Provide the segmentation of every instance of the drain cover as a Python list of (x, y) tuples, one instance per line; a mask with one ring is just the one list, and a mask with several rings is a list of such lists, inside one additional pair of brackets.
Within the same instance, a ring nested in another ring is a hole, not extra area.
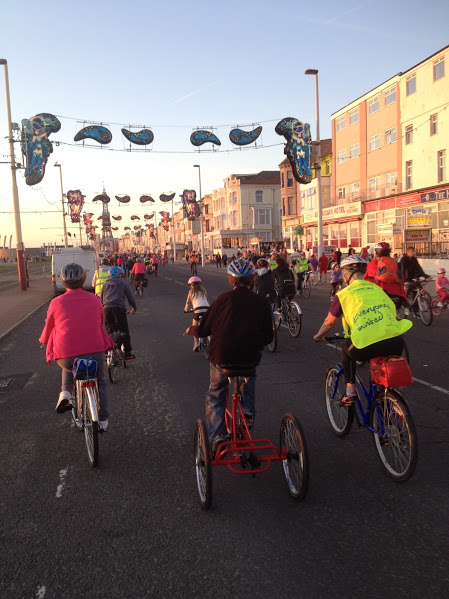
[(2, 388), (6, 387), (10, 384), (13, 379), (11, 378), (0, 378), (0, 388)]

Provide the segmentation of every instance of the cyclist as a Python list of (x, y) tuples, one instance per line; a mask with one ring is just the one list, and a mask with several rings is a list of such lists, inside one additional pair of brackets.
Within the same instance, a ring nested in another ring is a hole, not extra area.
[(94, 287), (95, 293), (100, 298), (102, 288), (104, 284), (108, 277), (108, 273), (111, 266), (110, 260), (108, 258), (104, 258), (101, 262), (100, 268), (95, 271), (92, 281), (92, 287)]
[(256, 293), (265, 297), (269, 300), (270, 304), (275, 302), (276, 298), (276, 294), (273, 273), (270, 269), (268, 260), (262, 258), (257, 261), (254, 279), (254, 286)]
[(191, 252), (189, 256), (189, 260), (191, 269), (191, 273), (194, 275), (196, 275), (197, 269), (197, 255), (194, 253), (196, 252)]
[(151, 260), (151, 255), (149, 254), (147, 254), (144, 259), (144, 263), (146, 271), (146, 274), (150, 274), (152, 269)]
[[(226, 438), (226, 431), (224, 419), (226, 402), (226, 392), (229, 382), (228, 378), (222, 372), (222, 366), (252, 369), (259, 364), (263, 347), (271, 342), (273, 337), (271, 308), (267, 300), (251, 291), (254, 275), (254, 268), (250, 260), (238, 259), (229, 264), (227, 271), (229, 282), (233, 289), (220, 295), (215, 301), (201, 320), (198, 326), (190, 327), (186, 330), (186, 334), (202, 337), (212, 336), (209, 349), (210, 371), (210, 383), (206, 398), (206, 415), (211, 451), (214, 456), (218, 447)], [(253, 419), (255, 400), (255, 376), (248, 378), (246, 383), (242, 382), (240, 391), (242, 398), (242, 408), (250, 427)]]
[(389, 243), (385, 242), (379, 242), (374, 246), (375, 258), (367, 264), (366, 274), (364, 278), (379, 285), (392, 299), (396, 306), (399, 307), (407, 304), (405, 289), (402, 280), (402, 273), (400, 273), (399, 268), (395, 260), (390, 256), (391, 250)]
[(332, 267), (331, 282), (331, 293), (330, 291), (331, 300), (336, 294), (338, 286), (342, 286), (343, 282), (343, 274), (338, 263), (334, 263)]
[(414, 286), (415, 281), (420, 277), (431, 278), (425, 274), (415, 255), (415, 248), (411, 246), (407, 248), (406, 253), (401, 257), (400, 263), (405, 281), (409, 288)]
[(310, 267), (309, 264), (309, 260), (307, 259), (304, 251), (300, 251), (300, 256), (297, 260), (294, 268), (297, 275), (297, 288), (302, 294), (302, 284), (304, 273), (308, 271)]
[(437, 277), (435, 281), (436, 292), (440, 299), (438, 303), (438, 307), (444, 307), (444, 301), (449, 299), (449, 279), (445, 277), (446, 272), (444, 268), (439, 268), (437, 272)]
[(276, 261), (277, 255), (277, 253), (273, 251), (272, 253), (271, 251), (270, 257), (269, 266), (272, 271), (277, 267)]
[(142, 282), (145, 277), (146, 271), (145, 266), (140, 257), (137, 257), (134, 265), (131, 271), (131, 274), (134, 278), (134, 284), (136, 291), (137, 289), (141, 280)]
[(412, 323), (408, 320), (397, 320), (395, 305), (385, 292), (377, 285), (369, 281), (364, 280), (367, 264), (360, 256), (352, 255), (341, 261), (341, 269), (346, 287), (337, 293), (331, 305), (330, 310), (322, 326), (314, 337), (315, 342), (324, 341), (324, 337), (335, 325), (341, 315), (346, 338), (342, 345), (342, 361), (346, 385), (346, 392), (340, 402), (344, 405), (349, 406), (356, 401), (356, 389), (355, 385), (356, 361), (364, 362), (374, 357), (380, 357), (393, 355), (400, 356), (403, 350), (403, 343), (402, 334), (412, 327)]
[(291, 298), (295, 296), (295, 286), (294, 275), (284, 258), (278, 257), (276, 261), (277, 266), (276, 269), (272, 271), (276, 286), (277, 293), (276, 302), (276, 308), (278, 312), (281, 305), (281, 300), (286, 297)]
[[(193, 317), (192, 326), (197, 325), (202, 316), (209, 309), (209, 303), (207, 297), (207, 293), (202, 284), (201, 278), (194, 276), (189, 279), (188, 284), (191, 287), (187, 297), (184, 311), (185, 313), (189, 312), (189, 306), (192, 305), (193, 311)], [(193, 351), (195, 352), (199, 350), (199, 338), (194, 336), (194, 342)]]
[(82, 289), (87, 274), (83, 267), (78, 264), (70, 263), (61, 269), (60, 279), (67, 290), (64, 294), (53, 299), (50, 303), (47, 313), (46, 323), (38, 341), (43, 345), (47, 344), (46, 355), (47, 361), (55, 360), (62, 369), (61, 390), (56, 408), (59, 414), (71, 409), (70, 401), (73, 389), (73, 377), (71, 371), (75, 358), (95, 359), (98, 364), (98, 371), (97, 375), (100, 400), (100, 426), (105, 431), (108, 426), (108, 405), (109, 399), (107, 383), (107, 372), (104, 353), (112, 347), (112, 341), (103, 329), (104, 313), (100, 300), (94, 295)]
[(135, 298), (128, 284), (122, 280), (125, 271), (118, 267), (112, 267), (109, 271), (109, 276), (103, 287), (101, 295), (101, 300), (104, 310), (106, 328), (109, 334), (117, 331), (122, 333), (126, 361), (136, 358), (131, 352), (132, 350), (128, 324), (126, 314), (126, 299), (131, 307), (130, 313), (133, 314), (137, 311), (137, 306)]

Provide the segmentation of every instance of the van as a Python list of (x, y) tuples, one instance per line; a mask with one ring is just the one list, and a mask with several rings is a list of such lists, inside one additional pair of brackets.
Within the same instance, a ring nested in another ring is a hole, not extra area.
[(61, 252), (52, 255), (52, 282), (54, 289), (54, 295), (57, 296), (65, 292), (65, 288), (60, 279), (60, 273), (62, 268), (66, 265), (72, 263), (76, 263), (82, 266), (86, 271), (86, 279), (83, 288), (88, 291), (94, 291), (92, 284), (92, 280), (95, 272), (98, 267), (98, 259), (95, 252), (90, 248), (85, 249), (77, 247), (75, 248), (63, 248)]

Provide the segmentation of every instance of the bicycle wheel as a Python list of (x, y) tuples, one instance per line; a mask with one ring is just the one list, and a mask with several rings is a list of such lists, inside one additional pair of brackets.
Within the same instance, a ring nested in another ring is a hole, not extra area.
[(282, 461), (284, 477), (286, 482), (289, 494), (298, 501), (303, 499), (307, 494), (309, 483), (309, 464), (307, 448), (305, 438), (300, 424), (297, 418), (291, 414), (285, 414), (282, 420), (280, 430), (280, 451), (285, 447), (287, 451), (287, 455), (286, 459)]
[(442, 306), (438, 306), (438, 303), (440, 303), (440, 300), (438, 299), (433, 299), (431, 302), (431, 310), (433, 315), (436, 316), (440, 316), (443, 310), (443, 308)]
[(303, 294), (305, 298), (309, 298), (311, 293), (311, 286), (310, 279), (308, 278), (303, 281)]
[(108, 368), (108, 373), (111, 383), (116, 383), (117, 377), (117, 373), (116, 352), (115, 347), (107, 352), (106, 361)]
[(210, 508), (212, 501), (212, 478), (211, 457), (208, 437), (205, 424), (200, 418), (196, 422), (194, 436), (194, 455), (197, 485), (201, 507), (206, 511)]
[(75, 425), (79, 429), (77, 430), (82, 430), (83, 426), (82, 411), (81, 406), (81, 402), (76, 390), (76, 381), (74, 381), (75, 389), (74, 393), (72, 395), (72, 417), (74, 421)]
[(98, 464), (98, 422), (94, 421), (93, 420), (89, 405), (88, 390), (83, 387), (83, 422), (86, 446), (87, 450), (89, 463), (91, 467), (96, 467)]
[(203, 341), (204, 354), (206, 359), (209, 360), (209, 339), (207, 336)]
[(293, 337), (298, 337), (301, 331), (302, 321), (302, 316), (298, 306), (295, 302), (289, 302), (287, 312), (287, 326), (290, 333)]
[(418, 446), (417, 435), (412, 415), (406, 402), (398, 392), (390, 389), (376, 398), (371, 408), (370, 415), (370, 426), (378, 433), (373, 433), (374, 446), (382, 464), (390, 476), (398, 481), (406, 481), (414, 474), (418, 457)]
[(350, 431), (354, 418), (354, 406), (346, 407), (341, 404), (340, 400), (344, 395), (346, 391), (344, 377), (342, 372), (338, 375), (340, 368), (339, 366), (332, 366), (328, 368), (325, 381), (325, 400), (328, 417), (332, 428), (335, 434), (340, 437), (346, 436)]
[(271, 343), (267, 345), (267, 349), (271, 352), (275, 352), (277, 347), (277, 326), (275, 321), (274, 318), (272, 322), (273, 334), (273, 339)]
[(433, 315), (429, 301), (426, 297), (422, 297), (418, 296), (418, 308), (420, 317), (424, 325), (430, 326), (433, 320)]

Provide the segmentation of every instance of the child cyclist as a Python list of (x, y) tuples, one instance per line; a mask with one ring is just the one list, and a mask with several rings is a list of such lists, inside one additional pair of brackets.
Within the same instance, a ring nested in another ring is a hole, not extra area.
[[(227, 272), (232, 291), (221, 294), (214, 302), (198, 325), (187, 329), (186, 334), (203, 337), (212, 336), (209, 349), (210, 371), (210, 384), (206, 396), (206, 416), (208, 428), (208, 436), (211, 443), (211, 451), (214, 456), (222, 441), (226, 441), (225, 413), (227, 390), (229, 382), (228, 377), (221, 372), (224, 365), (228, 368), (245, 368), (252, 369), (259, 364), (263, 347), (271, 342), (273, 338), (271, 307), (267, 299), (251, 291), (254, 275), (254, 267), (250, 261), (242, 258), (230, 263)], [(242, 408), (250, 427), (252, 423), (255, 406), (255, 376), (250, 376), (239, 390), (242, 397)]]
[(337, 288), (338, 286), (343, 284), (343, 274), (338, 263), (334, 263), (332, 268), (331, 281), (331, 291), (330, 295), (332, 299), (333, 298), (337, 292)]
[(440, 268), (437, 272), (438, 275), (435, 281), (436, 292), (440, 299), (438, 303), (438, 307), (444, 307), (444, 300), (449, 300), (449, 279), (445, 276), (446, 272), (444, 268)]
[[(191, 304), (193, 311), (193, 317), (192, 326), (198, 325), (198, 323), (201, 317), (209, 308), (209, 303), (207, 297), (207, 293), (205, 289), (202, 285), (202, 281), (198, 276), (194, 276), (189, 279), (188, 283), (190, 288), (186, 301), (184, 312), (186, 313), (190, 311), (189, 307)], [(199, 338), (194, 336), (194, 342), (193, 351), (195, 352), (199, 350)]]

